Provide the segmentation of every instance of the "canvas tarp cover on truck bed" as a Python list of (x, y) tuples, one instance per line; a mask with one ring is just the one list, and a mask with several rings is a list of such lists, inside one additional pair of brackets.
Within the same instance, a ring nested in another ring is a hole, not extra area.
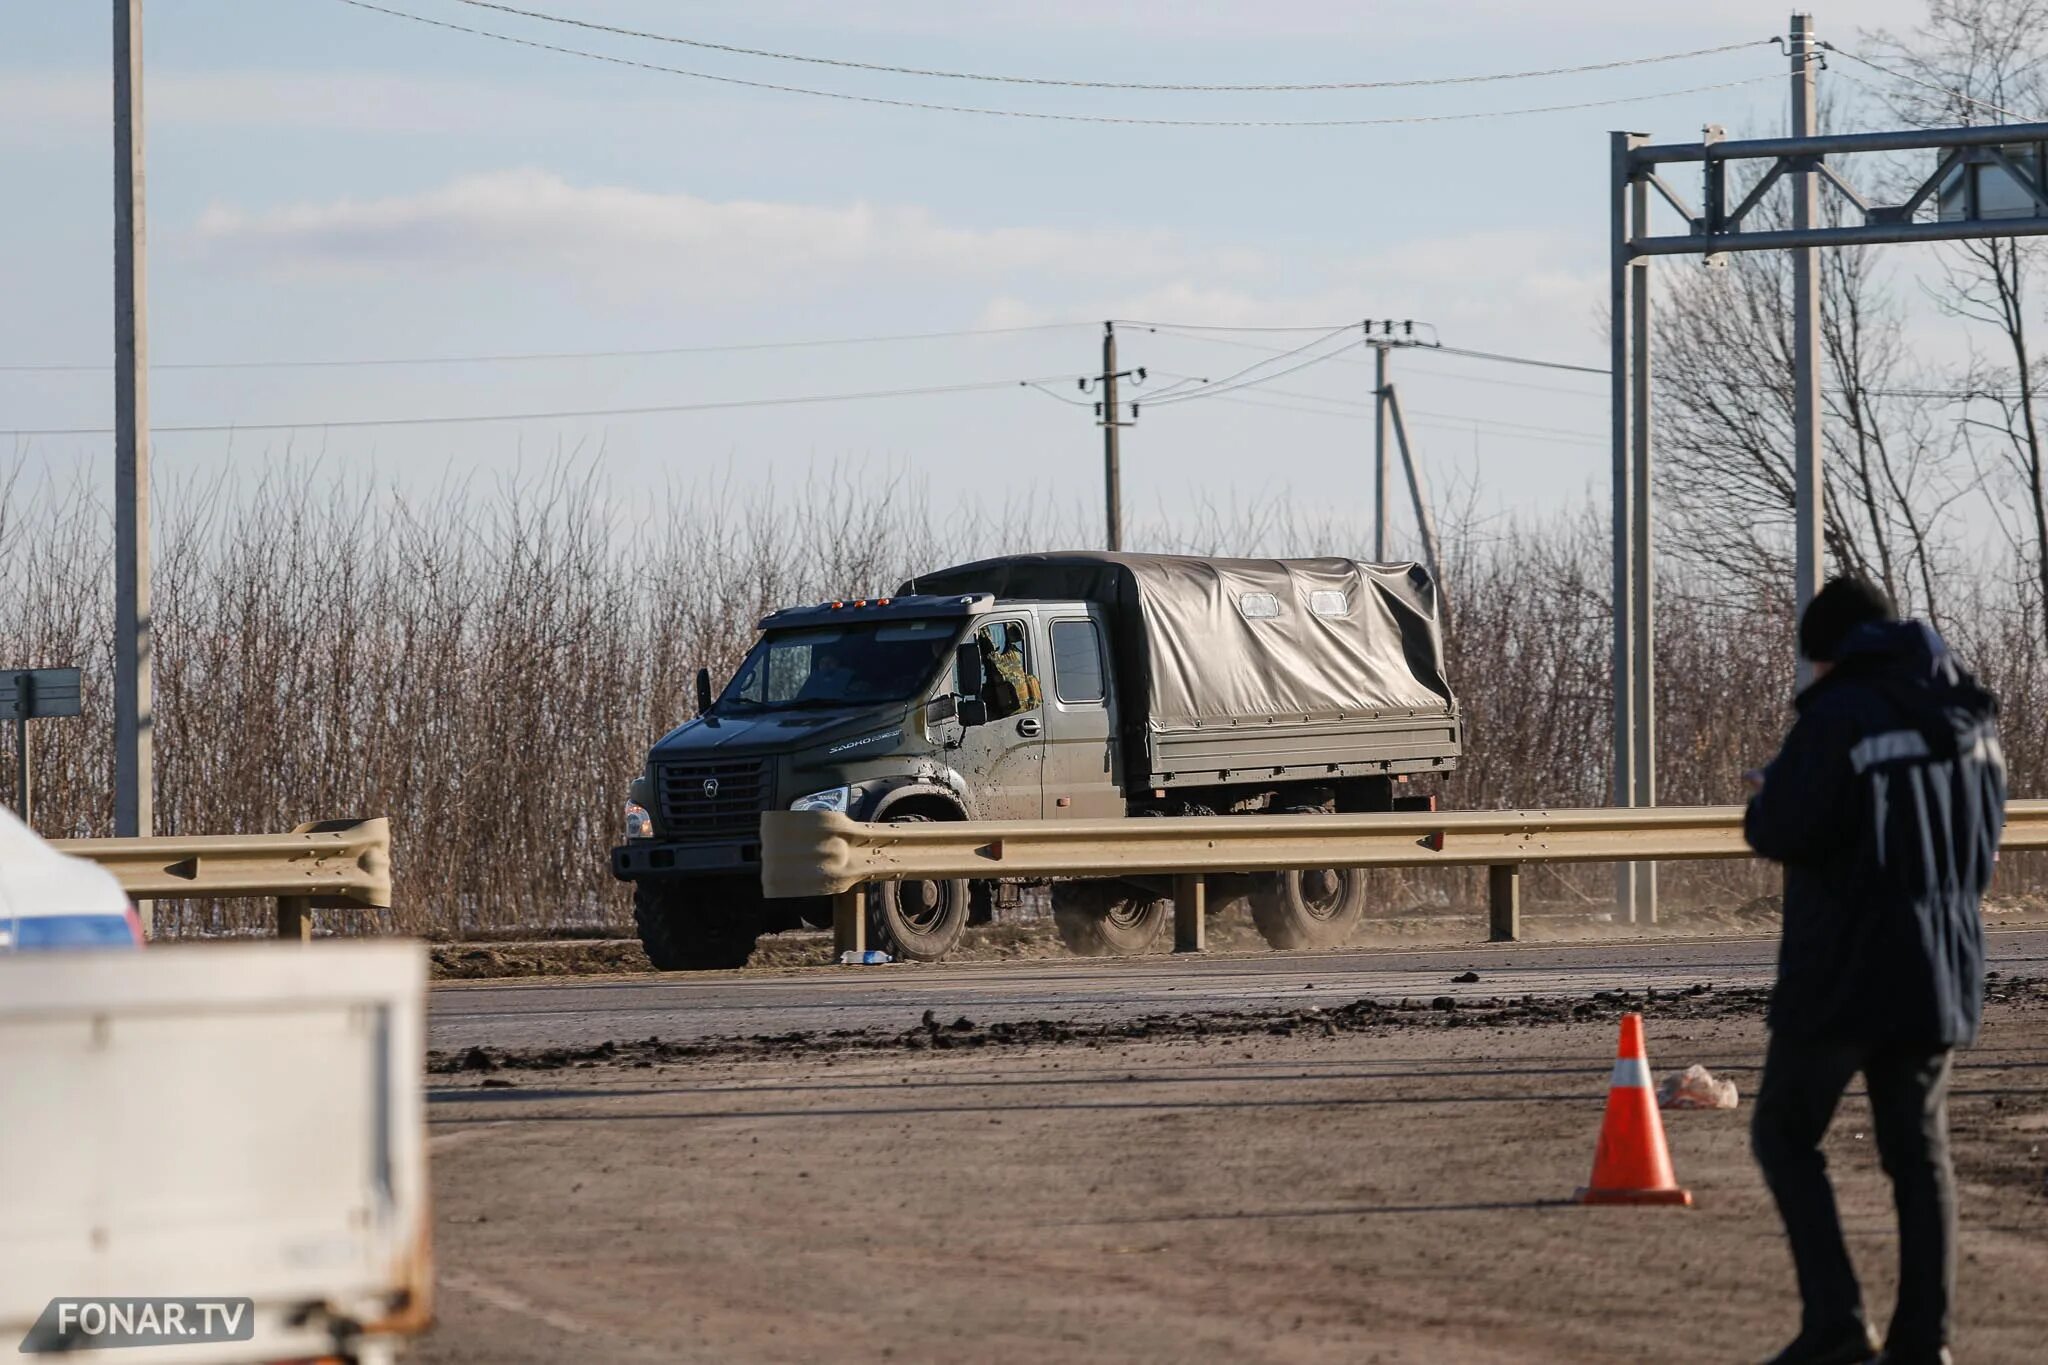
[[(1229, 559), (1092, 552), (1064, 552), (993, 559), (919, 576), (899, 591), (935, 594), (987, 592), (1009, 599), (1085, 600), (1104, 606), (1113, 622), (1125, 720), (1159, 732), (1283, 720), (1354, 718), (1375, 712), (1450, 714), (1455, 704), (1444, 674), (1434, 585), (1416, 565), (1369, 565), (1342, 559)], [(1131, 716), (1133, 701), (1142, 705), (1142, 717)], [(1275, 604), (1278, 615), (1255, 614)]]

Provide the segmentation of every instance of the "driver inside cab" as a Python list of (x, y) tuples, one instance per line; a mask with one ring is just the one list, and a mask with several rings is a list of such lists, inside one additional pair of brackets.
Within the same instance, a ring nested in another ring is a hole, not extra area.
[(982, 697), (991, 719), (1001, 719), (1039, 708), (1044, 700), (1039, 680), (1028, 670), (1022, 628), (1012, 623), (997, 622), (980, 628), (976, 634), (976, 642), (982, 658), (984, 683)]

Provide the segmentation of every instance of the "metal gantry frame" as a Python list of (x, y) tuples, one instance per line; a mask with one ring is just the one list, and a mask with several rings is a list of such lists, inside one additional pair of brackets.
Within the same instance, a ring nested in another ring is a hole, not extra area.
[[(1816, 253), (1820, 248), (2048, 235), (2048, 179), (2041, 175), (2048, 122), (1832, 135), (1818, 135), (1815, 78), (1825, 52), (1809, 15), (1794, 14), (1788, 43), (1793, 137), (1729, 141), (1711, 126), (1697, 143), (1653, 144), (1644, 133), (1610, 134), (1613, 562), (1613, 795), (1617, 806), (1656, 805), (1651, 303), (1649, 265), (1658, 256), (1695, 255), (1711, 266), (1734, 251), (1794, 251), (1795, 602), (1803, 611), (1824, 576), (1819, 362), (1820, 304)], [(1902, 203), (1881, 206), (1868, 203), (1827, 161), (1831, 155), (1905, 152), (1936, 153), (1932, 171)], [(1616, 882), (1620, 907), (1630, 921), (1656, 919), (1655, 864), (1623, 864)], [(1977, 162), (2000, 169), (2031, 208), (1983, 218), (1971, 168)], [(1792, 227), (1748, 232), (1743, 226), (1773, 187), (1783, 180), (1792, 190)], [(1768, 163), (1754, 185), (1732, 209), (1728, 205), (1728, 166), (1745, 160)], [(1659, 172), (1686, 163), (1701, 167), (1701, 203), (1697, 209)], [(1920, 216), (1958, 174), (1966, 177), (1959, 216)], [(1651, 229), (1652, 191), (1686, 222), (1685, 232), (1657, 236)], [(1818, 210), (1823, 184), (1842, 197), (1852, 221), (1826, 226)]]

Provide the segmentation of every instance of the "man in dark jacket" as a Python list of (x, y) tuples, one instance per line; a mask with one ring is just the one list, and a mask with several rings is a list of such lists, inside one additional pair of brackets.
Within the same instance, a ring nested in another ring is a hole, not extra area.
[(1779, 975), (1769, 1008), (1770, 1042), (1752, 1125), (1754, 1151), (1786, 1227), (1804, 1307), (1800, 1334), (1773, 1365), (1849, 1365), (1877, 1355), (1819, 1147), (1846, 1085), (1859, 1070), (1865, 1078), (1881, 1162), (1892, 1182), (1900, 1236), (1899, 1297), (1879, 1362), (1900, 1365), (1945, 1362), (1956, 1261), (1956, 1211), (1945, 1108), (1952, 1048), (1974, 1042), (1980, 1020), (1984, 967), (1979, 900), (1990, 878), (2003, 821), (2006, 784), (1993, 698), (1956, 664), (1937, 635), (1923, 623), (1897, 620), (1889, 599), (1866, 581), (1836, 578), (1817, 595), (1800, 620), (1800, 652), (1814, 664), (1815, 681), (1796, 697), (1797, 721), (1748, 804), (1744, 833), (1758, 854), (1785, 864)]

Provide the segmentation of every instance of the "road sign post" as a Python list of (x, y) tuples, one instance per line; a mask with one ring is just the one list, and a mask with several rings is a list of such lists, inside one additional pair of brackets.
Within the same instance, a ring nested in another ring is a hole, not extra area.
[(74, 668), (16, 669), (0, 673), (0, 718), (14, 721), (16, 744), (16, 795), (19, 814), (24, 823), (33, 826), (33, 762), (27, 723), (32, 719), (80, 715), (81, 711), (81, 670)]

